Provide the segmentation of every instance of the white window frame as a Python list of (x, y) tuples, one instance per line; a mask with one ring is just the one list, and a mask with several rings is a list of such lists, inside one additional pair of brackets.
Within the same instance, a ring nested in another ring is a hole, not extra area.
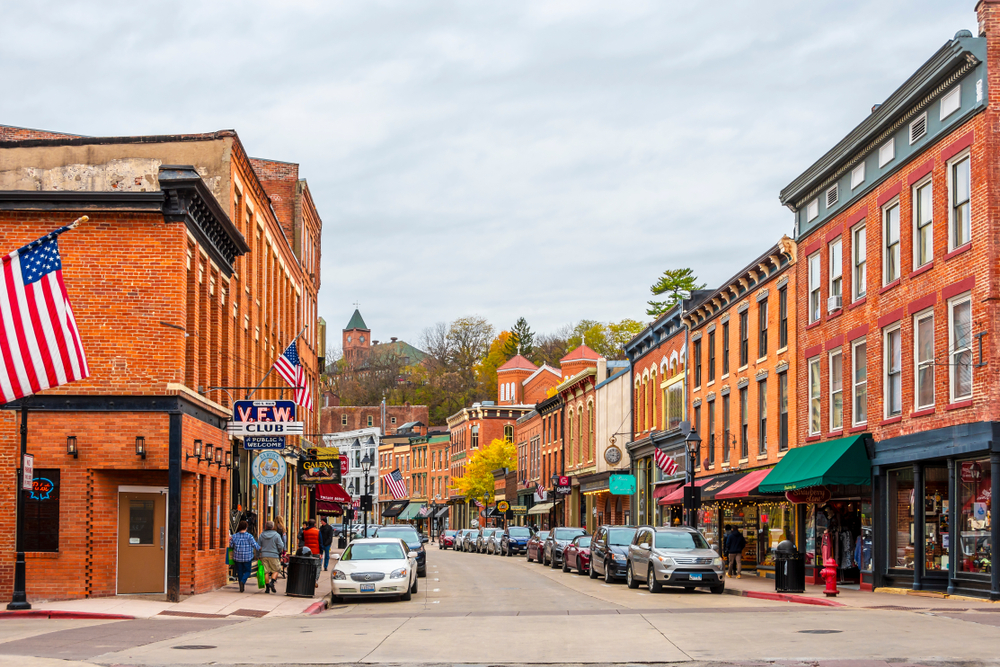
[[(862, 425), (867, 423), (867, 386), (868, 382), (867, 377), (867, 340), (864, 336), (852, 342), (851, 347), (851, 375), (852, 425), (857, 426)], [(860, 381), (857, 376), (857, 351), (860, 346), (865, 346), (865, 372), (862, 379)], [(858, 390), (863, 386), (865, 393), (865, 418), (861, 420), (858, 419)]]
[[(851, 267), (852, 281), (852, 302), (866, 297), (867, 293), (867, 244), (866, 221), (863, 221), (851, 229), (851, 243), (852, 263)], [(858, 242), (858, 235), (863, 232), (865, 237), (863, 244)], [(864, 276), (859, 277), (859, 265), (863, 263)], [(863, 261), (859, 261), (859, 250), (864, 250), (864, 257)]]
[[(900, 202), (898, 196), (882, 207), (881, 212), (882, 225), (881, 229), (882, 245), (882, 287), (901, 279), (901, 233), (899, 217), (901, 213), (900, 208)], [(897, 237), (895, 245), (896, 255), (896, 267), (897, 275), (890, 279), (888, 275), (888, 258), (892, 247), (888, 245), (889, 237), (887, 232), (888, 216), (894, 208), (897, 212)]]
[[(965, 149), (947, 162), (948, 206), (948, 246), (949, 252), (972, 242), (971, 231), (972, 233), (971, 222), (972, 211), (971, 204), (971, 193), (972, 189), (971, 174), (971, 150)], [(961, 243), (956, 243), (954, 231), (954, 212), (955, 208), (954, 201), (954, 167), (967, 158), (969, 162), (970, 182), (969, 180), (970, 197), (968, 201), (969, 205), (969, 214), (968, 239)]]
[(819, 202), (817, 197), (807, 204), (806, 211), (806, 217), (807, 223), (815, 219), (819, 216)]
[[(821, 293), (821, 265), (820, 254), (818, 251), (807, 258), (808, 276), (808, 300), (807, 304), (808, 312), (808, 319), (809, 324), (819, 321), (821, 317), (822, 308)], [(814, 310), (813, 304), (813, 300), (814, 293), (816, 306)], [(813, 262), (815, 259), (815, 272)]]
[[(940, 115), (939, 120), (943, 120), (961, 109), (961, 84), (957, 84), (953, 89), (943, 96), (940, 101)], [(947, 107), (954, 101), (955, 103), (952, 109)]]
[[(843, 237), (839, 235), (836, 239), (828, 244), (829, 281), (828, 288), (828, 297), (841, 296), (843, 303)], [(835, 258), (835, 254), (839, 255), (839, 259)]]
[[(808, 360), (808, 384), (807, 388), (809, 401), (808, 426), (810, 436), (821, 434), (821, 397), (822, 393), (821, 388), (821, 358), (817, 356)], [(817, 419), (813, 420), (813, 413), (815, 409)], [(815, 393), (814, 390), (814, 378), (816, 382)], [(817, 429), (812, 429), (815, 422)]]
[[(934, 241), (933, 218), (933, 186), (930, 174), (911, 187), (911, 209), (913, 246), (912, 250), (913, 260), (913, 269), (917, 269), (932, 262), (934, 258), (933, 245)], [(920, 264), (919, 251), (920, 236), (919, 217), (920, 210), (919, 203), (919, 192), (926, 187), (930, 187), (931, 209), (931, 219), (926, 225), (929, 229), (929, 257), (924, 263)]]
[[(829, 404), (829, 423), (830, 431), (838, 431), (843, 430), (843, 417), (844, 413), (843, 400), (843, 354), (842, 349), (838, 348), (829, 352), (828, 358), (829, 378), (828, 384)], [(839, 394), (840, 402), (839, 425), (836, 419), (835, 400)], [(835, 372), (834, 360), (839, 357), (840, 369), (839, 377)], [(839, 385), (834, 383), (839, 380)]]
[(890, 138), (879, 148), (878, 155), (878, 164), (879, 168), (883, 167), (894, 159), (895, 155), (894, 142), (894, 138)]
[[(901, 324), (897, 322), (882, 329), (883, 387), (883, 419), (889, 419), (902, 415), (902, 341)], [(899, 366), (898, 370), (899, 380), (898, 384), (899, 390), (899, 413), (891, 413), (890, 398), (890, 382), (891, 358), (890, 337), (894, 334), (898, 335), (899, 347)]]
[[(968, 351), (970, 363), (970, 375), (972, 367), (972, 333), (971, 329), (973, 318), (971, 292), (967, 292), (961, 295), (954, 297), (948, 301), (948, 343), (949, 389), (949, 403), (972, 399), (974, 391), (974, 377), (970, 378), (970, 390), (968, 394), (959, 396), (955, 394), (956, 373), (958, 368), (957, 356), (964, 351)], [(970, 306), (970, 330), (968, 336), (968, 347), (956, 349), (956, 338), (954, 328), (954, 313), (955, 307), (968, 302)]]
[(863, 184), (865, 180), (865, 162), (861, 161), (851, 172), (851, 188), (852, 190)]
[[(934, 329), (934, 313), (933, 308), (929, 308), (913, 316), (913, 355), (914, 375), (913, 379), (914, 385), (914, 405), (916, 411), (934, 407), (935, 401)], [(920, 335), (920, 324), (927, 319), (931, 319), (931, 357), (925, 360), (920, 359), (921, 342)], [(921, 404), (920, 399), (920, 372), (922, 367), (929, 368), (930, 380), (931, 399), (929, 403)]]

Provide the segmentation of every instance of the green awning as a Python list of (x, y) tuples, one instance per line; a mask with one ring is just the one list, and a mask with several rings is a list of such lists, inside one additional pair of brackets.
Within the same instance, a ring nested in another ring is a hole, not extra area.
[(865, 435), (859, 435), (791, 449), (760, 484), (758, 491), (764, 493), (777, 493), (815, 486), (838, 485), (871, 485), (871, 469), (864, 442)]
[(415, 503), (411, 502), (398, 516), (398, 520), (413, 520), (417, 518), (417, 515), (424, 506), (424, 503)]

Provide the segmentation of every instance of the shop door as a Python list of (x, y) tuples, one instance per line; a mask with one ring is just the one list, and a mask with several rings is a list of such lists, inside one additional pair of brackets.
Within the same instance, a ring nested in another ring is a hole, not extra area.
[(166, 495), (161, 493), (121, 492), (119, 496), (118, 565), (118, 594), (165, 593)]

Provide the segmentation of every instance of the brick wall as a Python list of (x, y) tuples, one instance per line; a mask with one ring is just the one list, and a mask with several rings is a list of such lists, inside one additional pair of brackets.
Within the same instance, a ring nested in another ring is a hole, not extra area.
[(12, 126), (0, 125), (0, 142), (45, 139), (74, 138), (80, 135), (75, 135)]
[[(372, 426), (381, 428), (381, 406), (329, 406), (321, 409), (321, 428), (323, 433), (335, 433), (360, 429), (369, 427), (368, 418), (371, 417)], [(398, 427), (406, 423), (417, 421), (426, 425), (429, 420), (428, 405), (411, 405), (407, 404), (402, 406), (386, 406), (386, 417), (387, 421), (384, 432), (388, 434), (395, 433)]]

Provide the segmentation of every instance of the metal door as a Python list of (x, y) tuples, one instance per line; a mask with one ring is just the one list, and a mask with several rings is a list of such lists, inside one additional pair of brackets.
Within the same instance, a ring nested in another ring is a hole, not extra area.
[(166, 519), (166, 494), (156, 493), (120, 492), (119, 497), (118, 565), (118, 583), (117, 590), (119, 594), (165, 593)]

